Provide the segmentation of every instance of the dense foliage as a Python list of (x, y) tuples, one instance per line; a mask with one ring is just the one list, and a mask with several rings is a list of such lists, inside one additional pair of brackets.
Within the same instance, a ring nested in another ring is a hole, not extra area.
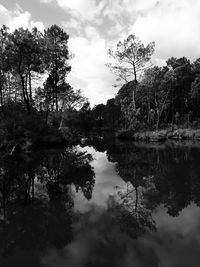
[[(200, 111), (199, 106), (200, 92), (199, 87), (200, 83), (200, 60), (198, 59), (191, 63), (190, 60), (185, 57), (177, 58), (172, 57), (166, 61), (166, 65), (162, 67), (154, 66), (146, 69), (136, 85), (134, 80), (128, 82), (121, 87), (116, 96), (112, 101), (114, 103), (111, 113), (117, 114), (114, 110), (119, 110), (119, 116), (113, 124), (111, 116), (108, 124), (104, 114), (106, 114), (105, 110), (110, 107), (109, 100), (103, 108), (100, 104), (93, 109), (95, 110), (102, 110), (98, 117), (102, 117), (102, 126), (112, 125), (111, 128), (115, 125), (115, 130), (120, 129), (138, 130), (166, 128), (170, 125), (177, 125), (177, 127), (192, 127), (196, 128), (199, 127), (199, 121)], [(132, 104), (133, 96), (133, 87), (135, 87), (135, 105)]]
[(53, 25), (42, 33), (36, 27), (31, 30), (20, 28), (11, 33), (5, 25), (0, 30), (0, 98), (1, 136), (5, 142), (10, 140), (19, 141), (16, 135), (22, 138), (28, 136), (37, 140), (42, 132), (48, 134), (50, 132), (55, 135), (55, 130), (62, 126), (63, 120), (65, 113), (71, 112), (83, 106), (86, 101), (82, 95), (80, 90), (75, 91), (67, 82), (67, 76), (71, 69), (69, 61), (72, 56), (69, 51), (68, 46), (69, 35), (56, 25)]
[(186, 57), (168, 59), (165, 66), (151, 66), (151, 57), (154, 52), (155, 43), (151, 42), (146, 47), (135, 35), (130, 35), (123, 41), (118, 43), (116, 51), (108, 50), (112, 61), (106, 65), (118, 76), (117, 80), (124, 80), (125, 84), (120, 88), (115, 98), (109, 99), (106, 104), (100, 104), (91, 109), (88, 101), (81, 94), (80, 90), (75, 91), (67, 81), (67, 76), (71, 70), (69, 62), (72, 56), (68, 48), (68, 34), (60, 27), (53, 25), (42, 33), (36, 27), (31, 30), (20, 28), (11, 33), (5, 25), (0, 30), (0, 115), (1, 119), (0, 132), (1, 138), (6, 137), (6, 142), (13, 139), (18, 142), (21, 137), (37, 140), (45, 130), (47, 134), (57, 135), (56, 130), (64, 127), (73, 132), (71, 136), (78, 135), (82, 132), (88, 133), (90, 131), (102, 129), (116, 131), (123, 129), (130, 131), (147, 130), (158, 130), (175, 124), (179, 127), (191, 127), (198, 128), (200, 112), (199, 108), (200, 94), (200, 58), (191, 63)]

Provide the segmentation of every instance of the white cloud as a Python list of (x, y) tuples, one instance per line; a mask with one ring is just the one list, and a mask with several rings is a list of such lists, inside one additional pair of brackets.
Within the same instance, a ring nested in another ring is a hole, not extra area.
[[(159, 1), (157, 0), (147, 0), (149, 1), (141, 0), (136, 0), (135, 3), (136, 12), (144, 12), (149, 10), (155, 6)], [(169, 0), (165, 1), (167, 2)]]
[[(115, 79), (104, 64), (109, 61), (107, 54), (107, 47), (115, 49), (117, 41), (122, 40), (131, 33), (136, 35), (146, 44), (152, 41), (156, 41), (156, 51), (153, 60), (155, 64), (162, 65), (166, 59), (172, 56), (180, 57), (184, 56), (188, 57), (192, 60), (200, 56), (200, 36), (199, 32), (200, 24), (200, 0), (194, 0), (191, 1), (185, 0), (104, 0), (54, 0), (60, 8), (67, 11), (69, 19), (62, 24), (70, 34), (72, 38), (70, 45), (71, 50), (75, 53), (75, 57), (72, 61), (72, 71), (70, 78), (74, 86), (82, 87), (86, 95), (94, 102), (98, 103), (102, 101), (105, 102), (106, 98), (111, 97), (117, 90), (112, 87)], [(52, 0), (40, 0), (44, 2), (51, 2)]]
[(43, 31), (44, 29), (44, 25), (42, 22), (36, 21), (36, 22), (31, 19), (31, 14), (27, 11), (23, 11), (21, 7), (18, 5), (16, 5), (14, 10), (11, 10), (11, 11), (7, 9), (2, 5), (0, 3), (0, 25), (2, 25), (4, 24), (9, 27), (11, 31), (15, 29), (20, 27), (27, 28), (37, 27), (39, 30)]
[(98, 4), (96, 4), (96, 1), (92, 0), (66, 0), (56, 0), (58, 5), (62, 8), (70, 12), (71, 14), (72, 15), (76, 17), (83, 18), (89, 21), (90, 20), (94, 19), (96, 15), (98, 15), (101, 11), (103, 7), (102, 2), (101, 2)]
[(95, 30), (93, 27), (89, 27), (85, 29), (87, 33), (88, 38), (80, 37), (75, 37), (70, 40), (69, 47), (71, 51), (75, 53), (75, 57), (71, 61), (72, 68), (72, 72), (69, 76), (69, 81), (75, 88), (79, 88), (79, 86), (82, 86), (83, 92), (86, 97), (88, 97), (92, 105), (96, 103), (105, 103), (107, 99), (112, 97), (116, 89), (113, 88), (112, 85), (114, 83), (115, 79), (104, 64), (109, 61), (107, 51), (105, 40), (102, 39)]
[(147, 1), (142, 0), (139, 1), (137, 6), (138, 16), (136, 21), (131, 30), (131, 31), (137, 35), (145, 42), (156, 41), (156, 51), (155, 56), (159, 59), (166, 59), (172, 56), (180, 57), (184, 56), (188, 57), (192, 60), (200, 56), (200, 36), (199, 32), (200, 24), (200, 2), (196, 0), (191, 1), (183, 0), (175, 0), (159, 1), (151, 0), (146, 4)]
[(71, 36), (80, 36), (82, 34), (83, 28), (83, 22), (72, 17), (70, 18), (66, 21), (62, 21), (61, 23), (62, 27), (66, 29), (67, 33)]
[(70, 18), (62, 24), (70, 35), (70, 49), (75, 55), (74, 59), (71, 61), (72, 71), (69, 76), (69, 82), (76, 88), (81, 88), (83, 92), (89, 99), (92, 105), (96, 103), (106, 103), (107, 99), (114, 97), (118, 90), (112, 86), (115, 82), (116, 78), (105, 65), (109, 60), (107, 52), (120, 37), (124, 35), (124, 31), (128, 32), (126, 17), (127, 16), (128, 21), (133, 20), (133, 8), (135, 5), (129, 0), (121, 1), (123, 0), (109, 1), (105, 0), (101, 1), (87, 0), (70, 1), (56, 0), (59, 6), (68, 12)]
[[(68, 19), (65, 23), (67, 26), (67, 23), (71, 24), (71, 20), (76, 26), (77, 22), (81, 22), (80, 28), (85, 27), (85, 23), (89, 23), (93, 26), (95, 25), (98, 30), (106, 35), (107, 30), (113, 37), (112, 32), (116, 33), (116, 28), (121, 30), (123, 29), (126, 33), (129, 27), (134, 21), (134, 16), (136, 8), (135, 1), (129, 0), (95, 0), (67, 0), (69, 1), (63, 0), (39, 0), (43, 3), (48, 3), (48, 4), (53, 2), (57, 4), (61, 9), (65, 10), (68, 15)], [(106, 37), (110, 37), (108, 33)]]
[[(105, 103), (107, 99), (113, 97), (117, 90), (112, 87), (115, 82), (115, 78), (105, 66), (109, 59), (106, 52), (108, 48), (115, 49), (117, 41), (122, 40), (131, 33), (136, 35), (146, 44), (152, 41), (156, 41), (156, 51), (153, 60), (154, 64), (163, 65), (166, 59), (172, 56), (180, 57), (184, 56), (188, 57), (192, 60), (199, 57), (200, 53), (200, 36), (199, 32), (200, 24), (200, 1), (198, 0), (132, 0), (40, 0), (40, 2), (48, 4), (55, 4), (67, 13), (66, 20), (60, 23), (70, 35), (70, 50), (76, 55), (71, 63), (72, 67), (72, 71), (69, 77), (71, 84), (76, 88), (81, 88), (85, 94), (93, 104), (103, 102)], [(43, 23), (33, 21), (29, 12), (21, 10), (18, 5), (13, 11), (9, 11), (0, 4), (0, 23), (3, 23), (13, 28), (21, 26), (26, 27), (31, 27), (36, 26), (40, 28), (44, 27)]]
[(53, 0), (40, 0), (41, 3), (49, 3), (53, 2)]

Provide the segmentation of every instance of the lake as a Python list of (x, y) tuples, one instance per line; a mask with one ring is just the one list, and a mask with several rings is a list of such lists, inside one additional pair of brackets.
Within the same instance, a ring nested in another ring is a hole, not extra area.
[(173, 267), (200, 266), (200, 144), (191, 142), (173, 142), (161, 144), (148, 143), (120, 142), (109, 136), (102, 136), (83, 141), (81, 145), (73, 147), (54, 149), (42, 149), (29, 154), (16, 155), (11, 157), (3, 153), (0, 154), (0, 267), (62, 267), (66, 266), (75, 267), (105, 266), (144, 267)]

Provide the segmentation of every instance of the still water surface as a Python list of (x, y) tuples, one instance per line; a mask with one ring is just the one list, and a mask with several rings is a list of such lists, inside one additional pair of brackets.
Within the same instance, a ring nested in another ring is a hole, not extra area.
[(111, 139), (97, 139), (80, 146), (72, 148), (37, 151), (29, 155), (22, 155), (11, 158), (4, 154), (0, 154), (0, 267), (7, 267), (65, 267), (116, 266), (133, 267), (173, 267), (200, 266), (200, 145), (195, 143), (168, 143), (159, 145), (138, 143), (120, 143)]

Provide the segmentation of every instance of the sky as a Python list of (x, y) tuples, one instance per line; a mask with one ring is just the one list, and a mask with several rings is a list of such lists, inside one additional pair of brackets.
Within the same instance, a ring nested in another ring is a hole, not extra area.
[(36, 26), (42, 31), (54, 24), (56, 24), (63, 28), (70, 36), (69, 43), (69, 49), (75, 55), (71, 62), (72, 70), (67, 79), (70, 84), (76, 89), (81, 89), (83, 93), (89, 100), (92, 106), (101, 103), (105, 103), (110, 98), (114, 97), (119, 89), (114, 87), (116, 77), (110, 71), (105, 65), (110, 61), (107, 51), (110, 49), (115, 50), (117, 42), (126, 38), (129, 34), (133, 34), (140, 38), (145, 45), (152, 41), (156, 42), (155, 52), (152, 58), (153, 65), (164, 65), (167, 59), (173, 56), (178, 57), (186, 56), (192, 61), (200, 57), (200, 0), (0, 0), (0, 25), (4, 24), (12, 30), (19, 27), (30, 28)]

